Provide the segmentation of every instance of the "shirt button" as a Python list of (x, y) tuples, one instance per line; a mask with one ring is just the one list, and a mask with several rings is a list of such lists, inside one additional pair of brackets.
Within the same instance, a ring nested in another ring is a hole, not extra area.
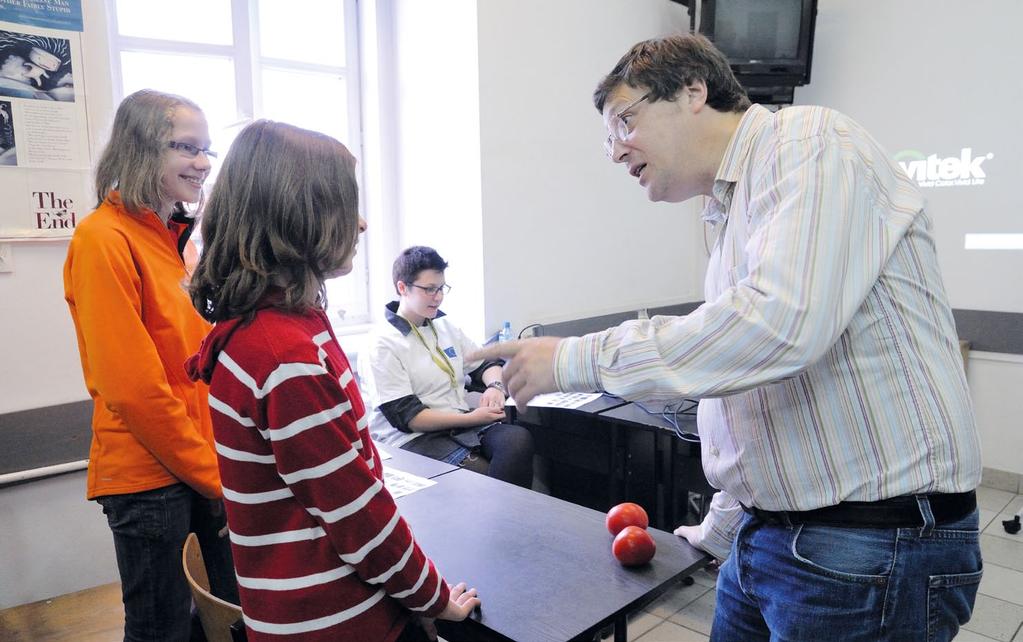
[(720, 452), (718, 448), (716, 446), (712, 445), (711, 445), (709, 449), (710, 454), (715, 457), (719, 456)]

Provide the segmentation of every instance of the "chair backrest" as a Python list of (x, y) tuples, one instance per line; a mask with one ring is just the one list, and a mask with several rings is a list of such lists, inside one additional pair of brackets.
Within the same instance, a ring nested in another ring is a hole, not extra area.
[(240, 607), (215, 596), (210, 592), (209, 581), (199, 542), (195, 533), (188, 533), (182, 555), (183, 568), (192, 593), (204, 631), (209, 642), (232, 642), (231, 626), (242, 618), (242, 612)]

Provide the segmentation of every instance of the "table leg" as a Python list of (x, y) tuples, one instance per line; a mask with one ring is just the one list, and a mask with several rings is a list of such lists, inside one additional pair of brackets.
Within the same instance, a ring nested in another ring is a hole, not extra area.
[(657, 526), (665, 530), (670, 530), (674, 527), (669, 523), (671, 519), (671, 512), (667, 505), (670, 501), (664, 475), (665, 468), (663, 459), (664, 455), (661, 436), (657, 430), (649, 431), (653, 439), (654, 462), (652, 486), (654, 494), (654, 521)]
[[(612, 506), (624, 501), (628, 496), (629, 448), (628, 440), (630, 435), (624, 434), (620, 426), (611, 426), (611, 431), (609, 461), (609, 474), (608, 505)], [(619, 445), (623, 445), (621, 455), (619, 451)]]
[(624, 613), (616, 617), (614, 625), (614, 636), (615, 642), (627, 642), (627, 617)]
[(679, 525), (679, 519), (677, 513), (677, 490), (676, 486), (677, 466), (676, 462), (677, 454), (677, 446), (674, 434), (669, 437), (670, 442), (669, 449), (669, 460), (667, 478), (667, 491), (668, 516), (669, 524), (667, 530), (672, 530)]

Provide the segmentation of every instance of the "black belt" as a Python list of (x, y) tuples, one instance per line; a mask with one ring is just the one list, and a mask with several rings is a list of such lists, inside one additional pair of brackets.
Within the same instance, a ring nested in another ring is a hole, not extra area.
[[(844, 501), (836, 505), (805, 511), (769, 511), (743, 506), (747, 513), (766, 523), (786, 526), (802, 524), (814, 524), (864, 528), (875, 527), (922, 527), (924, 523), (917, 500), (917, 496), (900, 496), (873, 502)], [(974, 490), (962, 493), (921, 495), (928, 498), (935, 523), (939, 525), (957, 521), (965, 517), (976, 509), (976, 495)]]

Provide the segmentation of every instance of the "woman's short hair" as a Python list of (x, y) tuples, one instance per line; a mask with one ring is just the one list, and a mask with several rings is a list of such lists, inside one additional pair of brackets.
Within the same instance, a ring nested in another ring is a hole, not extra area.
[(165, 200), (161, 180), (164, 154), (173, 131), (173, 117), (176, 109), (186, 107), (202, 113), (201, 109), (192, 101), (184, 97), (144, 88), (123, 99), (117, 110), (109, 140), (100, 157), (96, 170), (95, 185), (98, 205), (102, 203), (112, 189), (118, 189), (123, 206), (130, 212), (138, 213), (145, 208), (155, 209)]
[(396, 292), (398, 281), (410, 284), (418, 277), (419, 273), (425, 270), (435, 270), (443, 272), (448, 267), (448, 263), (433, 248), (425, 246), (412, 246), (402, 251), (395, 260), (392, 267), (392, 277)]
[(602, 113), (609, 94), (622, 84), (635, 88), (649, 88), (651, 102), (659, 100), (674, 100), (679, 91), (701, 79), (707, 85), (707, 105), (720, 112), (744, 112), (751, 104), (744, 89), (735, 77), (724, 54), (705, 37), (699, 34), (688, 33), (643, 41), (636, 44), (621, 58), (613, 69), (599, 84), (593, 95), (593, 102), (598, 111)]
[(236, 317), (251, 317), (271, 287), (282, 288), (284, 297), (274, 304), (291, 311), (326, 305), (324, 281), (343, 267), (353, 255), (359, 234), (358, 189), (355, 173), (356, 160), (343, 144), (327, 135), (279, 122), (259, 119), (242, 129), (225, 158), (203, 215), (201, 227), (204, 249), (189, 286), (193, 304), (203, 317), (214, 322)]

